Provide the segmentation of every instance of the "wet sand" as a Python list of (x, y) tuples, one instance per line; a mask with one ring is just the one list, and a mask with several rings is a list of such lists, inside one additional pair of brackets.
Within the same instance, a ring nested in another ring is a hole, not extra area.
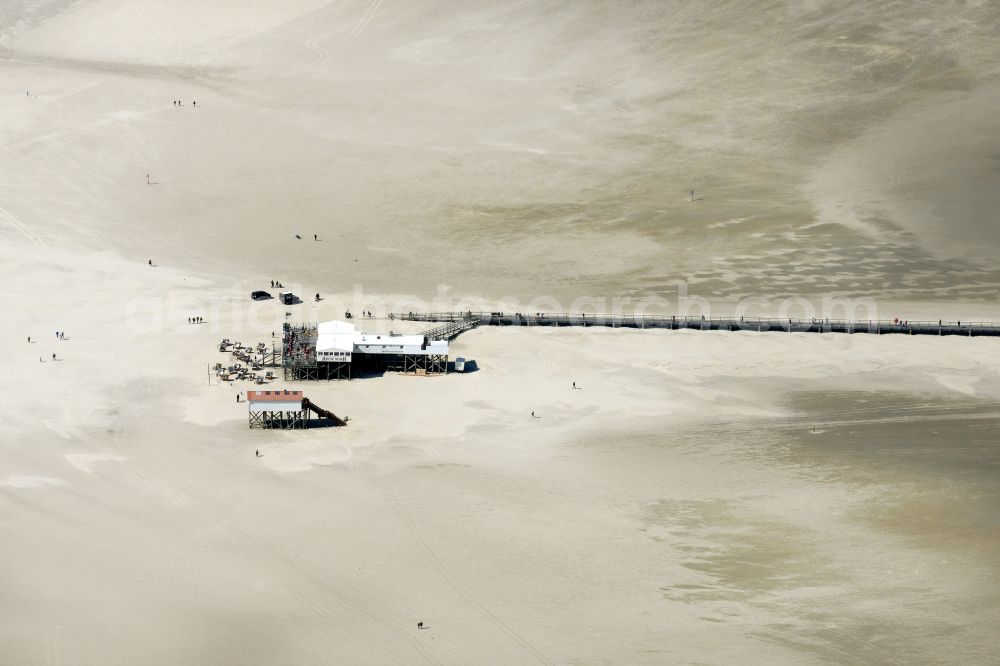
[[(612, 330), (479, 329), (456, 340), (451, 354), (477, 360), (478, 372), (435, 378), (398, 376), (290, 386), (351, 421), (347, 428), (289, 432), (250, 431), (235, 394), (250, 387), (211, 379), (220, 338), (265, 343), (285, 320), (317, 321), (366, 308), (380, 316), (361, 325), (382, 332), (404, 328), (384, 313), (468, 303), (520, 311), (613, 309), (616, 298), (677, 308), (678, 281), (697, 304), (728, 315), (748, 296), (763, 313), (840, 297), (874, 305), (882, 318), (1000, 318), (991, 216), (997, 81), (996, 6), (802, 6), (561, 3), (544, 10), (522, 6), (311, 2), (108, 2), (8, 2), (0, 13), (0, 271), (7, 366), (0, 410), (0, 662), (21, 664), (634, 663), (987, 663), (997, 651), (1000, 341), (987, 339)], [(247, 294), (275, 279), (323, 303), (249, 303)]]
[[(887, 305), (908, 301), (992, 301), (1000, 278), (988, 259), (997, 242), (981, 220), (991, 219), (996, 126), (989, 113), (1000, 90), (995, 54), (996, 8), (989, 4), (958, 10), (923, 2), (904, 11), (861, 5), (801, 8), (636, 5), (627, 11), (608, 3), (564, 4), (537, 20), (481, 2), (460, 13), (438, 12), (435, 2), (390, 8), (361, 3), (327, 4), (302, 0), (285, 8), (218, 6), (194, 29), (183, 5), (157, 9), (124, 3), (82, 4), (70, 12), (51, 2), (29, 23), (7, 31), (0, 59), (11, 93), (23, 91), (5, 111), (4, 220), (48, 219), (46, 228), (23, 223), (7, 233), (56, 234), (79, 248), (145, 256), (147, 242), (170, 250), (187, 269), (217, 269), (225, 274), (276, 273), (332, 293), (359, 283), (372, 293), (432, 296), (443, 282), (459, 297), (557, 298), (675, 296), (675, 280), (686, 281), (706, 299), (831, 295), (874, 296)], [(319, 233), (324, 243), (292, 242)], [(149, 172), (157, 186), (140, 187)]]

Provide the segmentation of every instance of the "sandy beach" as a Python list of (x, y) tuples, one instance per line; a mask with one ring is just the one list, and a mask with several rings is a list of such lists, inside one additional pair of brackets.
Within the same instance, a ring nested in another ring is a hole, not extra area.
[[(532, 5), (353, 2), (14, 2), (0, 7), (0, 271), (7, 378), (0, 385), (0, 664), (971, 664), (994, 662), (1000, 618), (1000, 338), (482, 327), (457, 337), (450, 354), (476, 360), (476, 372), (423, 377), (393, 373), (345, 382), (276, 382), (351, 420), (347, 427), (295, 431), (249, 430), (243, 395), (254, 385), (220, 381), (210, 368), (233, 358), (217, 350), (221, 338), (270, 345), (285, 322), (319, 322), (370, 309), (359, 325), (371, 331), (419, 332), (427, 326), (387, 319), (387, 313), (470, 307), (530, 312), (630, 310), (868, 316), (998, 322), (995, 212), (997, 67), (996, 6), (876, 8), (856, 3), (795, 8), (592, 3)], [(247, 298), (274, 279), (304, 298), (297, 306)]]

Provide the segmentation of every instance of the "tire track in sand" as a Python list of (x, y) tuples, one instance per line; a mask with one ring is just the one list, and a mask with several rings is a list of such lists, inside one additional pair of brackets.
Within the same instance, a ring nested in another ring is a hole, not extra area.
[(306, 41), (306, 46), (318, 54), (319, 58), (309, 69), (314, 73), (318, 73), (329, 59), (340, 54), (363, 33), (384, 0), (373, 0), (367, 9), (352, 29), (348, 33), (342, 42), (331, 52), (319, 46), (319, 42), (324, 40), (337, 29), (327, 30)]
[(458, 584), (446, 566), (428, 545), (420, 535), (414, 523), (405, 512), (399, 503), (383, 484), (370, 473), (365, 473), (374, 485), (379, 488), (388, 500), (401, 520), (407, 528), (413, 538), (424, 552), (427, 558), (440, 576), (461, 598), (497, 628), (535, 658), (539, 663), (550, 664), (547, 658), (528, 641), (484, 605), (478, 601)]
[(11, 227), (28, 239), (29, 242), (39, 249), (46, 249), (46, 245), (39, 235), (35, 233), (25, 224), (0, 204), (0, 218), (10, 227)]
[[(425, 660), (437, 664), (442, 663), (425, 650), (419, 641), (384, 615), (371, 607), (366, 601), (361, 601), (348, 594), (320, 576), (308, 570), (298, 563), (292, 553), (276, 545), (262, 536), (237, 524), (230, 519), (222, 518), (222, 522), (248, 539), (261, 545), (269, 551), (279, 564), (284, 563), (320, 588), (327, 590), (344, 603), (389, 630), (406, 637)], [(295, 597), (319, 616), (334, 620), (328, 611), (319, 604), (308, 599), (297, 589), (290, 585), (289, 590)], [(384, 649), (403, 663), (407, 663), (405, 658), (391, 651), (383, 645)], [(289, 582), (284, 573), (285, 582)]]

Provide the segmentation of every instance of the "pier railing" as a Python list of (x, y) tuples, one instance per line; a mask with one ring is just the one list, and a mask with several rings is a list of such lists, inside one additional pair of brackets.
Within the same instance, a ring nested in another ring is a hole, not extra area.
[(454, 318), (448, 319), (446, 323), (423, 332), (423, 335), (429, 340), (452, 340), (461, 333), (476, 327), (482, 324), (482, 318), (473, 314), (464, 314), (459, 313), (460, 316)]
[(427, 332), (454, 337), (466, 330), (484, 325), (503, 326), (594, 326), (618, 328), (664, 328), (674, 330), (710, 330), (868, 334), (959, 335), (971, 337), (1000, 337), (1000, 323), (979, 321), (873, 320), (780, 318), (774, 317), (710, 317), (692, 316), (567, 313), (466, 312), (400, 313), (391, 315), (402, 320), (443, 323), (443, 325)]

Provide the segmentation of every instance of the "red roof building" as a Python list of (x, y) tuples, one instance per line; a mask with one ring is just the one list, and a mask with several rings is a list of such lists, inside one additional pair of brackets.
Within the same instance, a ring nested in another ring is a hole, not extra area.
[(303, 391), (290, 391), (286, 390), (280, 391), (259, 391), (249, 390), (247, 393), (247, 402), (296, 402), (301, 404), (303, 397)]

